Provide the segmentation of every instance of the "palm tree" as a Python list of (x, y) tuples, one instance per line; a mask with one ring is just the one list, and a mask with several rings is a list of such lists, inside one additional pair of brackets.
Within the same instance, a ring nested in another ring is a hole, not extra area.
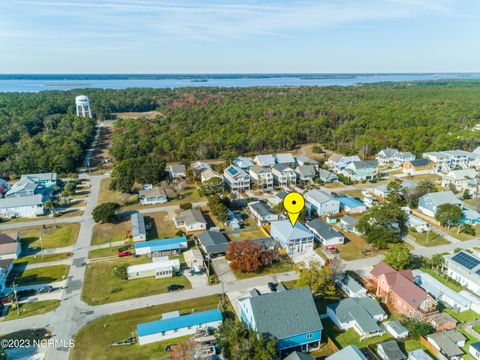
[(50, 201), (46, 201), (44, 206), (49, 210), (51, 210), (54, 222), (54, 226), (56, 227), (55, 216), (55, 203), (53, 201), (49, 200)]

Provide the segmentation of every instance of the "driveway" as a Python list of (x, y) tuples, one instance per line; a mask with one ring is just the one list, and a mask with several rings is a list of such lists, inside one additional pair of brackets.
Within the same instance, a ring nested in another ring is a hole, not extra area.
[(230, 268), (230, 267), (227, 260), (223, 257), (219, 257), (212, 260), (211, 264), (220, 281), (222, 282), (229, 283), (235, 282), (237, 279), (236, 277)]
[(311, 261), (319, 262), (320, 264), (324, 265), (325, 263), (324, 259), (313, 250), (301, 253), (294, 254), (293, 257), (291, 255), (292, 261), (296, 264), (300, 263), (304, 263), (308, 264)]
[(208, 279), (206, 275), (207, 274), (197, 275), (190, 275), (190, 270), (186, 269), (183, 273), (184, 276), (188, 279), (191, 284), (192, 288), (195, 289), (205, 287), (209, 285), (208, 283)]

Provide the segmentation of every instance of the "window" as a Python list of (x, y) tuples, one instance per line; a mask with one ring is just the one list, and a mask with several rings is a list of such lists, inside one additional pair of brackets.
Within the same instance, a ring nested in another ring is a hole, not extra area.
[(306, 337), (307, 339), (311, 339), (313, 336), (313, 334), (311, 333), (307, 334)]

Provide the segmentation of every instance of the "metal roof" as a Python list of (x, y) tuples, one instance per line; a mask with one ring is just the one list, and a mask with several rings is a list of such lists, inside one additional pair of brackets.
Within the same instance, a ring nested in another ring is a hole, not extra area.
[(326, 358), (326, 360), (368, 360), (362, 352), (354, 345), (349, 345), (341, 350)]
[(0, 199), (0, 208), (11, 208), (16, 207), (33, 206), (37, 206), (43, 204), (43, 200), (42, 202), (43, 197), (40, 193), (36, 195), (19, 197), (12, 197), (8, 198)]
[(280, 221), (275, 221), (271, 223), (271, 234), (275, 233), (276, 234), (280, 235), (281, 240), (286, 242), (292, 240), (308, 238), (313, 238), (314, 236), (303, 224), (297, 221), (294, 229), (292, 226), (290, 220), (278, 220)]
[(324, 222), (319, 219), (314, 219), (312, 220), (307, 222), (306, 225), (309, 229), (317, 233), (321, 238), (326, 240), (341, 237), (343, 238), (343, 235), (333, 228)]
[(181, 244), (183, 243), (187, 244), (187, 238), (184, 236), (180, 237), (166, 239), (152, 240), (133, 244), (135, 249), (146, 248), (150, 248), (150, 252), (163, 251), (171, 250), (176, 249), (180, 249), (186, 247)]
[(136, 237), (140, 235), (146, 235), (146, 231), (145, 227), (144, 216), (142, 213), (136, 212), (131, 215), (131, 219), (132, 233), (133, 237)]

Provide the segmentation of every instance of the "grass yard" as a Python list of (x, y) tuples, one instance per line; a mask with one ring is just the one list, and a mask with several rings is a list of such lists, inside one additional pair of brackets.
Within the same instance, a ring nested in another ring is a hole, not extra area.
[(255, 228), (257, 229), (252, 230), (233, 232), (235, 233), (224, 234), (230, 241), (241, 240), (253, 239), (265, 237), (266, 236), (259, 228)]
[(461, 356), (463, 360), (475, 360), (475, 358), (469, 354), (468, 353), (470, 345), (470, 344), (480, 341), (469, 333), (464, 329), (459, 329), (459, 330), (467, 339), (467, 340), (463, 349), (465, 352), (465, 354)]
[(123, 245), (117, 246), (98, 249), (92, 250), (89, 253), (88, 258), (91, 259), (107, 257), (112, 256), (116, 256), (118, 253), (118, 249), (124, 246), (131, 244), (131, 240), (130, 242), (127, 242)]
[(379, 343), (393, 338), (388, 332), (381, 337), (377, 337), (366, 339), (361, 342), (359, 335), (352, 329), (343, 332), (337, 328), (333, 322), (329, 319), (323, 319), (322, 322), (325, 330), (329, 337), (335, 342), (338, 347), (343, 348), (349, 345), (355, 345), (360, 348)]
[[(449, 244), (449, 242), (439, 235), (435, 233), (430, 231), (429, 233), (424, 233), (409, 231), (408, 234), (414, 238), (417, 244), (427, 247), (433, 247), (446, 244)], [(428, 236), (428, 241), (427, 238), (427, 234)]]
[(144, 214), (145, 224), (150, 224), (151, 228), (148, 233), (147, 240), (157, 239), (161, 239), (175, 237), (178, 230), (175, 226), (172, 218), (170, 217), (168, 212), (163, 211), (161, 212), (156, 212), (152, 213)]
[(92, 245), (96, 245), (125, 240), (127, 232), (131, 230), (131, 224), (129, 218), (125, 217), (121, 221), (114, 223), (95, 224), (93, 230), (92, 241)]
[(167, 292), (167, 286), (174, 284), (178, 284), (182, 285), (187, 289), (191, 288), (190, 282), (182, 275), (169, 278), (157, 279), (153, 277), (131, 280), (126, 280), (118, 278), (114, 273), (114, 268), (123, 264), (129, 265), (140, 264), (149, 262), (146, 257), (130, 258), (118, 258), (110, 260), (94, 262), (88, 264), (82, 293), (82, 300), (91, 305), (96, 305), (124, 300), (134, 298), (158, 294)]
[(40, 315), (54, 310), (60, 306), (60, 300), (46, 300), (44, 301), (40, 301), (28, 303), (24, 303), (20, 304), (20, 315), (17, 314), (17, 310), (10, 308), (8, 313), (2, 321), (9, 321), (36, 315)]
[(26, 270), (24, 264), (18, 266), (18, 264), (14, 266), (12, 271), (9, 277), (10, 282), (14, 280), (17, 286), (27, 285), (48, 283), (53, 282), (64, 280), (68, 274), (69, 266), (65, 265), (57, 265)]
[(456, 320), (460, 322), (465, 323), (471, 322), (480, 319), (480, 315), (474, 311), (472, 310), (468, 310), (463, 312), (457, 313), (456, 313), (451, 309), (448, 308), (443, 311), (446, 312), (456, 319)]
[(334, 246), (339, 250), (339, 255), (343, 260), (348, 261), (371, 257), (378, 255), (382, 253), (381, 251), (374, 248), (364, 241), (362, 237), (354, 233), (350, 233), (344, 232), (338, 226), (334, 226), (341, 232), (342, 232), (346, 239), (345, 243), (342, 245), (338, 245)]
[(340, 195), (346, 195), (351, 197), (358, 198), (362, 199), (363, 197), (362, 193), (363, 189), (354, 189), (356, 190), (341, 191), (337, 193)]
[(48, 262), (57, 261), (67, 259), (71, 257), (73, 255), (70, 253), (60, 253), (56, 254), (47, 254), (42, 257), (41, 255), (38, 255), (23, 257), (16, 259), (14, 263), (17, 264), (34, 264)]
[(167, 342), (161, 342), (140, 346), (141, 345), (111, 347), (111, 342), (122, 340), (128, 338), (136, 329), (137, 324), (161, 319), (161, 313), (174, 311), (178, 310), (183, 314), (202, 311), (217, 308), (220, 300), (220, 295), (213, 295), (211, 296), (176, 302), (119, 313), (103, 317), (90, 323), (80, 330), (75, 337), (75, 346), (72, 350), (69, 360), (85, 360), (89, 359), (102, 360), (114, 359), (119, 360), (142, 359), (159, 359), (168, 354), (163, 351), (166, 344), (173, 343), (177, 343), (182, 342), (183, 338), (172, 339)]
[(40, 248), (42, 244), (40, 237), (41, 232), (44, 231), (43, 240), (43, 248), (57, 248), (71, 246), (76, 242), (80, 226), (78, 223), (72, 223), (70, 224), (58, 224), (55, 229), (54, 225), (47, 226), (45, 230), (41, 227), (32, 227), (7, 230), (1, 231), (4, 233), (19, 232), (24, 250), (28, 248), (36, 247)]
[[(458, 229), (458, 227), (451, 227), (450, 229), (443, 227), (441, 227), (441, 231), (442, 230), (451, 236), (461, 241), (471, 240), (472, 239), (479, 235), (471, 235), (463, 233), (464, 232), (457, 233)], [(477, 231), (479, 231), (480, 230), (478, 226), (474, 226)]]
[(120, 192), (110, 190), (111, 178), (106, 178), (101, 180), (100, 185), (100, 190), (98, 200), (98, 205), (109, 202), (116, 202), (120, 204), (120, 205), (125, 204), (137, 203), (138, 199), (138, 196), (129, 194), (125, 195)]
[(323, 185), (323, 187), (328, 188), (334, 189), (335, 188), (341, 188), (345, 187), (345, 185), (339, 182), (334, 182), (332, 183), (327, 183)]
[(460, 285), (447, 277), (441, 274), (439, 274), (432, 270), (428, 268), (421, 268), (422, 271), (429, 274), (436, 279), (456, 292), (460, 292), (461, 291), (465, 289)]
[(279, 273), (288, 272), (293, 270), (293, 264), (288, 258), (284, 258), (271, 265), (273, 266), (265, 267), (258, 273), (247, 273), (236, 270), (232, 270), (237, 278), (238, 279), (245, 279), (260, 276)]

